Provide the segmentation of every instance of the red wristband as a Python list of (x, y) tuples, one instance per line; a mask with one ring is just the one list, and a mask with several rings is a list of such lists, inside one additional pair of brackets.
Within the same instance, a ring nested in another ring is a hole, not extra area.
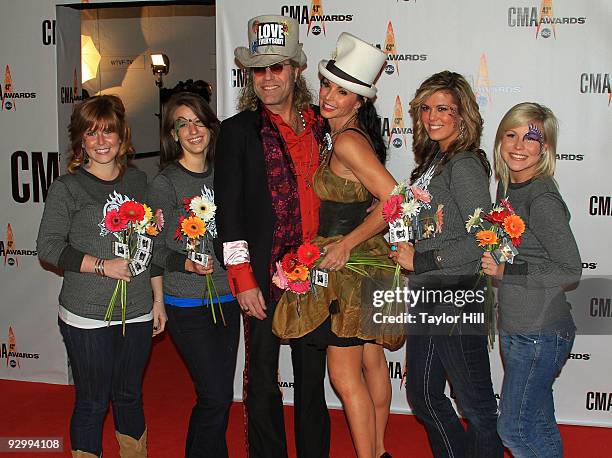
[(259, 286), (254, 276), (250, 263), (247, 262), (238, 264), (227, 266), (228, 280), (231, 291), (234, 296), (247, 290), (255, 288)]

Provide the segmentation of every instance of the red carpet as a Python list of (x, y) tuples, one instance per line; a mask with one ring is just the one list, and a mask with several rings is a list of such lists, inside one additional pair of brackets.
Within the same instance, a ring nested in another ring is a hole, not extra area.
[[(144, 400), (149, 432), (149, 456), (153, 458), (181, 458), (188, 419), (194, 397), (191, 383), (188, 374), (168, 336), (156, 340), (152, 356), (145, 377)], [(17, 382), (0, 380), (0, 437), (14, 436), (31, 437), (63, 437), (66, 450), (63, 454), (55, 453), (0, 453), (3, 458), (69, 456), (69, 420), (73, 402), (73, 387), (37, 383)], [(410, 415), (392, 415), (389, 422), (386, 444), (395, 458), (415, 457), (431, 457), (423, 427)], [(612, 437), (612, 429), (574, 426), (561, 426), (566, 458), (602, 458), (612, 456), (608, 445)], [(350, 437), (342, 411), (332, 410), (332, 445), (331, 457), (336, 458), (349, 458), (354, 456)], [(235, 404), (232, 408), (228, 436), (231, 457), (245, 457), (241, 404)], [(118, 457), (118, 450), (114, 437), (112, 418), (107, 417), (104, 435), (104, 457)], [(292, 437), (292, 407), (286, 407), (286, 422), (288, 437)], [(295, 457), (295, 450), (290, 439), (290, 456)]]

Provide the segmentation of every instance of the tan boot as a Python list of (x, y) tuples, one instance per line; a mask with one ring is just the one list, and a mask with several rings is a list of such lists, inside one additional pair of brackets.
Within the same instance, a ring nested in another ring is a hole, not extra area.
[(134, 439), (130, 436), (122, 434), (116, 431), (116, 435), (120, 448), (120, 458), (147, 458), (147, 447), (146, 443), (147, 437), (147, 432), (146, 428), (139, 440)]
[(78, 450), (72, 450), (71, 453), (73, 458), (92, 458), (90, 457), (98, 458), (97, 455), (91, 453)]

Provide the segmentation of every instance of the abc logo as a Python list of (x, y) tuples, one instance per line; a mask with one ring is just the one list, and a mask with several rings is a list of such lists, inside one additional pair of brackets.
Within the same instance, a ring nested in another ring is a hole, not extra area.
[(15, 368), (16, 366), (17, 365), (15, 360), (10, 360), (10, 363), (9, 364), (11, 368)]
[(399, 148), (401, 147), (403, 142), (402, 141), (400, 138), (395, 138), (392, 143), (395, 148)]
[(322, 30), (320, 26), (318, 25), (314, 25), (311, 30), (314, 35), (318, 35), (320, 34)]
[(387, 64), (384, 70), (386, 74), (390, 75), (394, 73), (395, 69), (395, 67), (391, 64)]
[(541, 36), (544, 38), (549, 38), (551, 35), (551, 30), (547, 28), (543, 28), (541, 32)]
[(5, 106), (7, 110), (11, 110), (13, 106), (12, 102), (8, 101), (6, 103), (5, 101)]
[(15, 264), (15, 259), (13, 258), (9, 258), (8, 257), (7, 262), (9, 266), (14, 266)]

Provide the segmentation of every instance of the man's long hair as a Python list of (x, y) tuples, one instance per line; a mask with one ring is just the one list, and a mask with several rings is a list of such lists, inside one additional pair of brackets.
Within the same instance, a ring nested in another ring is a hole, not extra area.
[[(250, 67), (247, 71), (247, 80), (245, 86), (241, 89), (240, 96), (237, 107), (239, 111), (257, 111), (260, 105), (260, 101), (254, 89), (253, 80), (253, 71)], [(307, 108), (312, 102), (312, 95), (309, 89), (306, 81), (300, 72), (294, 86), (293, 106), (297, 111), (301, 111)], [(299, 72), (299, 67), (296, 62), (290, 61), (293, 72)]]

